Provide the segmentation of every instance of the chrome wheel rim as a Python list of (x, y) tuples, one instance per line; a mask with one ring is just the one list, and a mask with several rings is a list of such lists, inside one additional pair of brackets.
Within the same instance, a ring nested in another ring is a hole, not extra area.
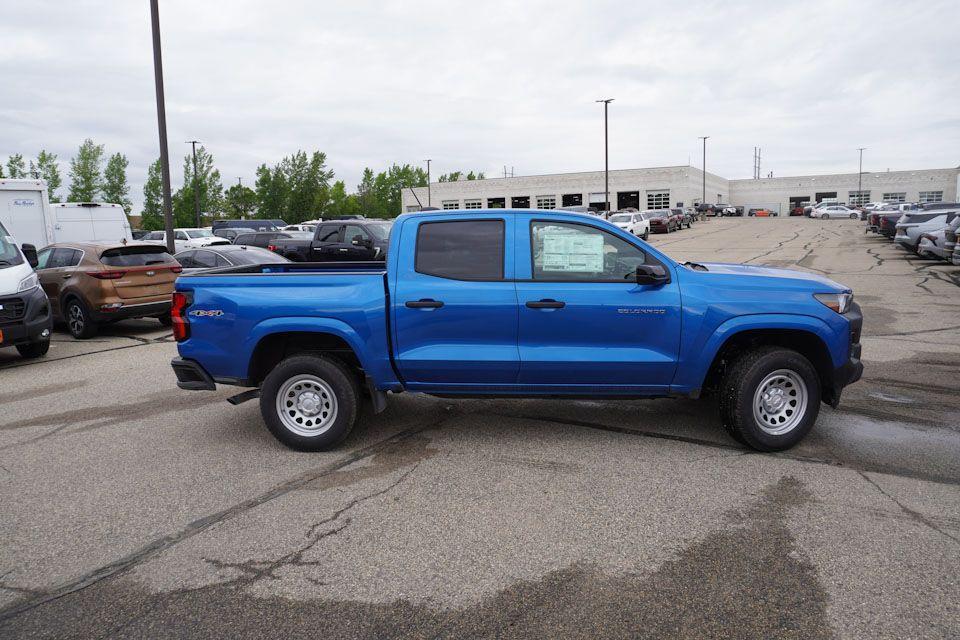
[(336, 419), (338, 411), (338, 402), (332, 387), (325, 381), (315, 376), (305, 374), (296, 376), (286, 381), (281, 387), (276, 397), (276, 410), (284, 426), (293, 433), (307, 437), (313, 437), (325, 433), (332, 425)]
[(72, 304), (69, 310), (68, 317), (68, 323), (71, 333), (75, 334), (79, 334), (83, 332), (85, 324), (85, 321), (82, 309), (78, 306), (80, 305)]
[(755, 420), (760, 429), (770, 435), (782, 435), (791, 431), (799, 425), (806, 413), (808, 398), (806, 383), (797, 372), (787, 369), (779, 369), (767, 375), (758, 386), (755, 392), (753, 402), (753, 411)]

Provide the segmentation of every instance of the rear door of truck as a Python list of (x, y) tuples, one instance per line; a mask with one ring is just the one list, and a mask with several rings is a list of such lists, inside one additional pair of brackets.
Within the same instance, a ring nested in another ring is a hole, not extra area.
[(502, 385), (515, 385), (519, 369), (519, 352), (517, 342), (518, 313), (514, 277), (514, 215), (489, 212), (465, 219), (463, 214), (413, 216), (392, 232), (401, 234), (391, 250), (396, 249), (395, 287), (392, 301), (396, 362), (408, 388), (423, 391), (480, 392)]

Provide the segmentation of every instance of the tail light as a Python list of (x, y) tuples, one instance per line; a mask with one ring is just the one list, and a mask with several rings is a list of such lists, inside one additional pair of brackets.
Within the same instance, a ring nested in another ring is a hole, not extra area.
[(276, 245), (270, 244), (267, 247), (268, 250), (273, 251), (275, 252), (277, 248)]
[(173, 334), (176, 341), (180, 342), (189, 338), (190, 334), (189, 322), (186, 310), (192, 302), (192, 294), (183, 292), (173, 292), (171, 314)]
[(182, 272), (182, 266), (175, 266), (170, 268), (170, 269), (172, 273), (176, 273), (178, 274)]
[(88, 276), (103, 280), (113, 280), (121, 278), (125, 275), (126, 271), (120, 271), (105, 270), (101, 271), (90, 271), (86, 272)]

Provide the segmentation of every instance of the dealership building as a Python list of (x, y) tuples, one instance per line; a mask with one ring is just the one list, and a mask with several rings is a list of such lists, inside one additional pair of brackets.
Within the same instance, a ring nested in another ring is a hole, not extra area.
[[(707, 203), (726, 203), (747, 208), (765, 208), (784, 213), (806, 202), (832, 200), (853, 205), (871, 202), (955, 202), (960, 184), (960, 168), (873, 172), (821, 175), (731, 180), (706, 172), (691, 165), (613, 170), (609, 172), (610, 208), (615, 209), (634, 207), (641, 210), (694, 205), (701, 202), (705, 184)], [(414, 211), (427, 206), (443, 209), (521, 208), (551, 209), (587, 205), (603, 210), (605, 200), (604, 171), (585, 172), (430, 183), (430, 188), (419, 187), (402, 191), (403, 211)]]

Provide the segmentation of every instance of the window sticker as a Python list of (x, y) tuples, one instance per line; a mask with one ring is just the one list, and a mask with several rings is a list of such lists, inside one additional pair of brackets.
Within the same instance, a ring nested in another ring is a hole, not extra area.
[(596, 234), (581, 234), (559, 233), (546, 231), (543, 236), (542, 270), (553, 272), (578, 272), (599, 273), (603, 271), (604, 259), (604, 241), (603, 236)]

